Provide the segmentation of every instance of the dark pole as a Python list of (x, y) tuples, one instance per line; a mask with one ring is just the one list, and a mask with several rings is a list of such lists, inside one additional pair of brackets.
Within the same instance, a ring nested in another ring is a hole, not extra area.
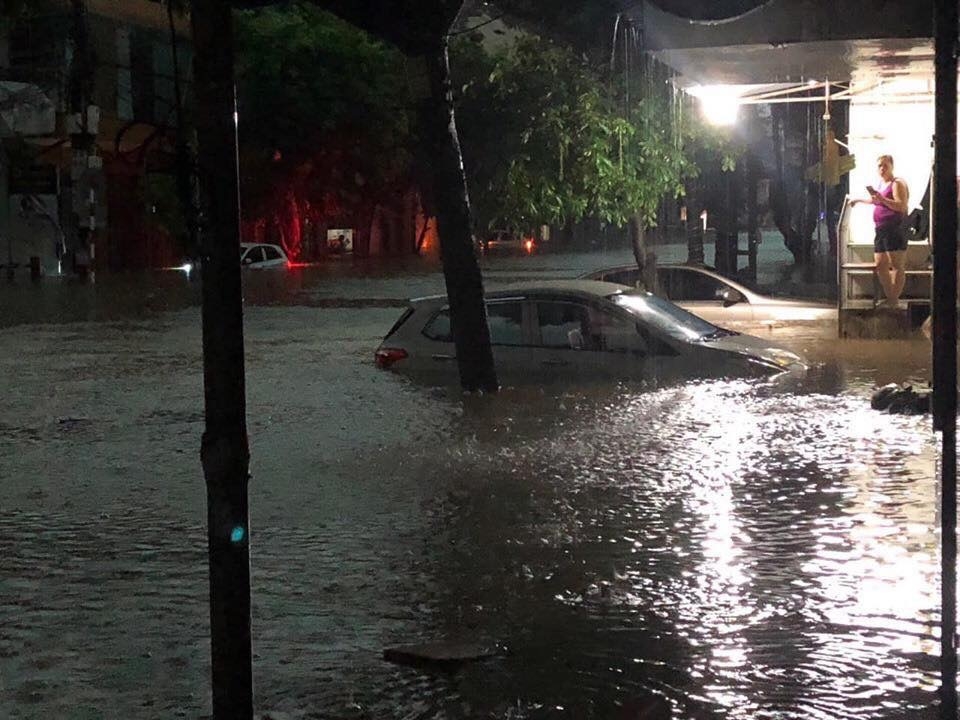
[(938, 0), (935, 4), (935, 106), (933, 236), (934, 266), (933, 289), (933, 401), (934, 427), (941, 431), (941, 594), (942, 598), (941, 643), (941, 720), (957, 720), (956, 575), (957, 544), (956, 539), (957, 509), (956, 491), (957, 335), (957, 198), (956, 175), (957, 133), (957, 70), (958, 0)]
[(238, 168), (236, 152), (232, 14), (227, 0), (196, 0), (191, 7), (194, 53), (195, 96), (197, 108), (198, 158), (204, 216), (202, 240), (202, 304), (205, 407), (205, 431), (202, 439), (201, 458), (207, 487), (213, 716), (215, 720), (252, 720), (252, 681), (248, 501), (249, 455), (245, 413), (245, 380), (241, 278), (238, 258), (239, 224)]

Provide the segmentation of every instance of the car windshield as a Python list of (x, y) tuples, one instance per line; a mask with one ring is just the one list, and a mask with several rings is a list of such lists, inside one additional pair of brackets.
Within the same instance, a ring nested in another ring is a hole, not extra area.
[(645, 322), (677, 340), (686, 341), (708, 340), (728, 335), (737, 334), (718, 327), (668, 301), (648, 293), (639, 294), (625, 293), (612, 295), (610, 299)]

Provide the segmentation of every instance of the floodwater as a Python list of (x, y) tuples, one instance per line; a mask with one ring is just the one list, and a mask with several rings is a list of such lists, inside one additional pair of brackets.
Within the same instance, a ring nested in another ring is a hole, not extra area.
[[(760, 719), (935, 718), (938, 680), (939, 572), (936, 443), (928, 417), (889, 416), (869, 409), (870, 390), (891, 380), (927, 383), (930, 348), (922, 341), (839, 341), (822, 328), (779, 333), (778, 338), (818, 363), (805, 384), (786, 388), (743, 382), (697, 383), (651, 390), (626, 385), (555, 389), (507, 388), (497, 396), (479, 398), (417, 385), (372, 366), (373, 348), (400, 313), (401, 298), (443, 289), (435, 268), (416, 265), (360, 277), (348, 268), (247, 276), (246, 313), (256, 700), (258, 712), (275, 717), (353, 719), (549, 718), (631, 720), (657, 699), (676, 718)], [(197, 453), (203, 424), (198, 287), (176, 273), (96, 282), (3, 286), (0, 356), (5, 401), (0, 407), (0, 718), (197, 718), (210, 714), (204, 487)], [(503, 654), (447, 674), (386, 664), (381, 651), (392, 645), (441, 640), (500, 642)], [(524, 275), (568, 276), (596, 259), (556, 257), (488, 266), (487, 287)]]

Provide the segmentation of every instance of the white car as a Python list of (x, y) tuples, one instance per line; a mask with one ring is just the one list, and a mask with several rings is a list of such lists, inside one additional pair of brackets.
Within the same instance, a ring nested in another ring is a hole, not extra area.
[(250, 243), (240, 243), (240, 257), (242, 267), (254, 269), (279, 268), (289, 267), (289, 261), (284, 250), (280, 246), (272, 244)]
[[(692, 265), (665, 264), (657, 266), (657, 278), (660, 293), (666, 298), (710, 322), (722, 324), (739, 323), (794, 323), (837, 320), (837, 309), (835, 304), (814, 301), (771, 297), (760, 294), (707, 268)], [(637, 265), (625, 265), (597, 270), (580, 276), (585, 279), (599, 280), (635, 286), (641, 276)]]
[[(665, 381), (690, 378), (771, 376), (786, 373), (802, 376), (808, 367), (798, 354), (767, 340), (722, 329), (661, 298), (630, 287), (597, 281), (573, 280), (525, 284), (486, 295), (486, 306), (495, 363), (502, 382), (547, 382), (555, 380), (630, 379)], [(375, 352), (375, 363), (380, 367), (443, 383), (456, 379), (458, 372), (448, 304), (445, 295), (412, 300)]]

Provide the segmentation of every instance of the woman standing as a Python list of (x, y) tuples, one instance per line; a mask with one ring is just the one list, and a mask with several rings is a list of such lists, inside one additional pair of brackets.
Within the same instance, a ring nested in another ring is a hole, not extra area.
[(893, 158), (889, 155), (882, 155), (876, 160), (881, 182), (879, 190), (868, 185), (871, 200), (853, 199), (852, 204), (869, 203), (874, 205), (873, 217), (875, 226), (874, 252), (877, 277), (885, 296), (884, 306), (897, 308), (905, 282), (905, 252), (907, 248), (907, 239), (902, 229), (902, 224), (908, 209), (909, 193), (906, 181), (893, 175)]

